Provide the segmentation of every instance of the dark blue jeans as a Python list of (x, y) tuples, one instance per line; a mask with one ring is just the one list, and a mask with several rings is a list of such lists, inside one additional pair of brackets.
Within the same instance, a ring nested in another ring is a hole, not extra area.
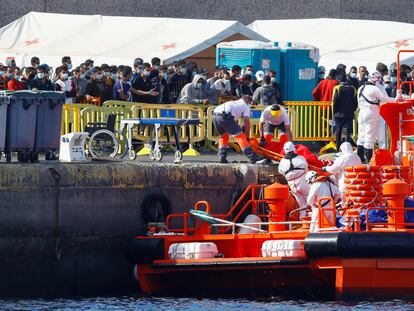
[(335, 118), (335, 129), (336, 143), (337, 149), (339, 152), (339, 148), (342, 142), (342, 133), (344, 126), (346, 130), (346, 136), (345, 141), (347, 142), (351, 142), (351, 138), (353, 129), (353, 118)]

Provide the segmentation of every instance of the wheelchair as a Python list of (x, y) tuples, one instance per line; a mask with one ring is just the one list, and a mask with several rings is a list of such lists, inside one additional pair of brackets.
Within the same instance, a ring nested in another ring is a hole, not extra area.
[(88, 151), (90, 156), (94, 158), (107, 157), (114, 157), (117, 155), (120, 144), (119, 139), (115, 136), (115, 132), (116, 114), (109, 114), (106, 123), (100, 122), (88, 123), (85, 127), (85, 132), (89, 133), (89, 138), (87, 142)]

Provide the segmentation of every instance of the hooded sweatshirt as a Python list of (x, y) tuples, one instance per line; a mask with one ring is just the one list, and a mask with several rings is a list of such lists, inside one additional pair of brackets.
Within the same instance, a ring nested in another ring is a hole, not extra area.
[(265, 84), (256, 89), (254, 92), (253, 97), (253, 102), (259, 105), (266, 105), (264, 106), (271, 105), (277, 103), (277, 96), (276, 91), (272, 84), (269, 85)]
[(185, 85), (183, 88), (177, 101), (177, 103), (194, 104), (198, 104), (202, 103), (203, 100), (208, 99), (208, 95), (206, 91), (205, 90), (205, 83), (201, 84), (201, 86), (197, 88), (197, 83), (200, 78), (203, 76), (196, 74), (194, 77), (192, 82)]

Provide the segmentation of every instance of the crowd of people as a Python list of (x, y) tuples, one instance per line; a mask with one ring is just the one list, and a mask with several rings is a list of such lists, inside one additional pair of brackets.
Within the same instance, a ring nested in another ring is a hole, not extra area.
[(67, 103), (84, 103), (101, 104), (108, 100), (115, 100), (145, 103), (192, 103), (217, 104), (221, 101), (239, 98), (244, 95), (252, 96), (255, 103), (264, 105), (281, 102), (280, 88), (276, 81), (276, 71), (271, 70), (265, 74), (263, 71), (257, 71), (254, 75), (254, 68), (249, 65), (244, 68), (236, 65), (231, 68), (221, 67), (210, 74), (206, 68), (198, 68), (197, 63), (191, 62), (179, 61), (170, 65), (161, 65), (161, 60), (157, 57), (152, 58), (150, 64), (139, 58), (135, 59), (132, 67), (125, 65), (118, 66), (105, 64), (96, 66), (93, 60), (89, 59), (74, 68), (70, 56), (64, 56), (61, 61), (61, 65), (54, 69), (44, 63), (37, 57), (32, 57), (30, 66), (19, 68), (14, 60), (8, 61), (6, 65), (0, 64), (0, 90), (50, 90), (66, 92)]

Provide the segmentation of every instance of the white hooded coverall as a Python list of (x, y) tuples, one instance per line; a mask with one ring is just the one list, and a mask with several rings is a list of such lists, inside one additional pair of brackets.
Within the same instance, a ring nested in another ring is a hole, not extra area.
[(354, 154), (352, 146), (349, 142), (345, 142), (340, 145), (340, 150), (342, 154), (336, 159), (332, 165), (326, 167), (326, 171), (332, 174), (336, 174), (336, 179), (338, 182), (338, 188), (343, 196), (345, 192), (345, 182), (344, 184), (345, 176), (345, 167), (361, 165), (361, 161), (358, 155)]
[[(395, 100), (382, 92), (376, 85), (366, 84), (360, 88), (358, 95), (359, 112), (358, 121), (358, 136), (357, 145), (364, 146), (365, 149), (373, 149), (378, 136), (379, 105), (380, 102), (394, 102)], [(365, 100), (368, 99), (371, 103)]]
[[(309, 184), (305, 181), (305, 176), (308, 171), (308, 164), (305, 158), (299, 155), (295, 155), (292, 159), (284, 158), (280, 161), (278, 168), (279, 173), (285, 176), (291, 191), (300, 207), (305, 207), (309, 191)], [(301, 217), (305, 215), (305, 211), (300, 213)], [(291, 171), (291, 161), (294, 169)]]
[[(332, 183), (326, 180), (322, 181), (316, 181), (311, 185), (309, 193), (307, 200), (307, 204), (312, 207), (312, 212), (311, 219), (310, 232), (318, 232), (319, 227), (318, 222), (319, 218), (318, 203), (321, 198), (328, 197), (333, 197), (335, 202), (340, 199), (340, 192), (338, 188)], [(325, 215), (329, 222), (331, 222), (332, 216), (332, 202), (327, 200), (327, 203), (322, 201), (321, 204), (327, 204), (323, 206)], [(333, 223), (332, 226), (336, 226), (336, 223)]]

